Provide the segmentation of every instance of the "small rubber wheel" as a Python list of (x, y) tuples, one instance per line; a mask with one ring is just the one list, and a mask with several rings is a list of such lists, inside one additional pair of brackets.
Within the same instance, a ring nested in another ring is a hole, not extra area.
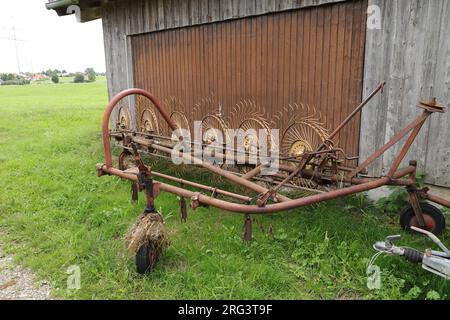
[[(425, 222), (425, 227), (424, 229), (436, 235), (438, 235), (445, 230), (445, 218), (443, 214), (439, 209), (432, 205), (428, 203), (422, 203), (420, 204)], [(410, 226), (420, 227), (418, 220), (416, 216), (412, 207), (408, 207), (401, 213), (400, 218), (400, 224), (403, 229), (407, 231), (412, 231)]]
[(136, 268), (137, 273), (142, 274), (150, 273), (153, 269), (156, 264), (157, 260), (153, 253), (151, 247), (147, 244), (145, 244), (140, 247), (135, 256)]

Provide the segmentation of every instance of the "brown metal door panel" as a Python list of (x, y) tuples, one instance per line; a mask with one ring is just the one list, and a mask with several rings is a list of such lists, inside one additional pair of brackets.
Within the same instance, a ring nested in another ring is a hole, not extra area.
[[(209, 114), (217, 114), (221, 105), (224, 119), (232, 126), (239, 122), (237, 118), (255, 114), (266, 119), (270, 126), (281, 129), (280, 136), (296, 116), (307, 117), (301, 106), (312, 115), (317, 127), (322, 123), (329, 130), (335, 128), (361, 100), (366, 26), (365, 20), (367, 0), (355, 0), (323, 6), (208, 24), (132, 36), (134, 85), (150, 91), (162, 100), (168, 109), (182, 111), (191, 123)], [(351, 154), (358, 154), (360, 121), (358, 116), (338, 137), (340, 145)]]

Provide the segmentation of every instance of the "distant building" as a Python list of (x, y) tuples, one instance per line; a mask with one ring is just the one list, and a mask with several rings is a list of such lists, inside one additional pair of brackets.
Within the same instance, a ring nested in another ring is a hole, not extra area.
[(42, 74), (34, 74), (32, 75), (30, 80), (33, 81), (35, 81), (46, 80), (50, 78), (46, 75)]

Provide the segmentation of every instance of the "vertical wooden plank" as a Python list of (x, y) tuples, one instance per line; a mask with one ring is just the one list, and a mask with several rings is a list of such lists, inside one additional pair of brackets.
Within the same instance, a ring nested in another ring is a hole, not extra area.
[(304, 59), (303, 54), (304, 50), (303, 49), (305, 37), (305, 29), (304, 27), (307, 13), (306, 9), (302, 11), (298, 11), (297, 16), (296, 26), (297, 30), (296, 41), (296, 46), (295, 53), (296, 51), (295, 66), (295, 81), (294, 79), (295, 86), (293, 90), (295, 91), (295, 101), (299, 103), (305, 103), (305, 93), (303, 89), (303, 71), (304, 73), (303, 64)]
[(258, 48), (257, 19), (252, 19), (248, 22), (249, 24), (249, 44), (250, 44), (248, 49), (249, 53), (249, 58), (248, 56), (250, 67), (249, 73), (250, 77), (250, 86), (249, 90), (251, 99), (257, 101), (258, 105), (260, 102), (256, 100), (258, 90), (257, 87), (257, 73), (258, 67), (257, 62)]
[(190, 8), (189, 16), (190, 20), (190, 25), (195, 25), (199, 23), (200, 14), (199, 11), (200, 11), (199, 0), (189, 0)]
[(180, 32), (173, 32), (172, 37), (173, 41), (172, 50), (173, 52), (172, 56), (173, 74), (173, 81), (175, 88), (174, 93), (177, 99), (181, 99), (182, 96), (181, 83), (182, 80), (180, 76), (179, 62), (180, 62), (179, 50), (180, 38), (179, 40)]
[(154, 0), (157, 1), (157, 5), (158, 9), (157, 8), (158, 16), (158, 30), (162, 30), (166, 28), (165, 21), (164, 4), (164, 0)]
[(171, 69), (168, 52), (168, 33), (167, 31), (163, 31), (159, 34), (161, 41), (161, 49), (162, 49), (161, 53), (163, 72), (163, 87), (162, 94), (160, 98), (162, 100), (163, 100), (167, 99), (170, 95), (170, 77)]
[(315, 55), (314, 86), (314, 106), (322, 111), (325, 106), (322, 102), (323, 90), (322, 84), (324, 79), (321, 78), (322, 72), (322, 67), (324, 52), (324, 48), (323, 44), (324, 38), (324, 18), (325, 10), (319, 8), (314, 10), (317, 10), (316, 17), (316, 38), (315, 51)]
[(228, 72), (227, 65), (228, 65), (227, 44), (226, 32), (228, 23), (222, 23), (218, 25), (218, 33), (217, 37), (218, 41), (218, 56), (219, 66), (218, 70), (219, 74), (218, 80), (219, 78), (217, 97), (217, 102), (223, 106), (225, 100), (228, 93), (227, 92), (228, 82), (229, 80), (227, 76)]
[(273, 16), (267, 16), (266, 46), (266, 50), (267, 58), (265, 82), (265, 95), (264, 108), (269, 108), (272, 104), (272, 98), (274, 93), (273, 86), (274, 85), (273, 78), (273, 49), (274, 29)]
[(206, 23), (210, 21), (209, 12), (209, 1), (207, 0), (199, 0), (199, 23)]
[(266, 73), (265, 59), (263, 59), (264, 55), (266, 51), (265, 40), (265, 34), (264, 30), (265, 23), (264, 25), (265, 17), (261, 17), (256, 20), (257, 36), (256, 40), (257, 44), (256, 55), (256, 75), (255, 73), (256, 82), (255, 99), (258, 99), (258, 103), (261, 105), (264, 105), (265, 99), (262, 99), (264, 91), (263, 83), (263, 78)]
[(305, 16), (303, 22), (303, 36), (304, 42), (303, 40), (302, 55), (302, 86), (301, 85), (302, 92), (302, 96), (303, 102), (310, 104), (310, 88), (309, 79), (310, 75), (309, 71), (310, 63), (310, 43), (309, 38), (310, 40), (311, 26), (311, 10), (307, 9), (305, 12)]
[[(339, 15), (339, 6), (333, 6), (331, 10), (331, 28), (330, 41), (330, 61), (329, 72), (331, 75), (329, 86), (328, 103), (327, 108), (332, 108), (334, 111), (334, 106), (336, 102), (337, 73), (338, 61), (337, 63), (338, 43), (338, 37)], [(328, 116), (328, 126), (330, 130), (334, 130), (336, 126), (334, 125), (337, 121), (336, 116), (334, 112), (327, 112)], [(325, 110), (322, 111), (325, 113)]]
[(102, 25), (104, 32), (104, 42), (105, 56), (106, 72), (107, 78), (108, 94), (108, 98), (111, 99), (112, 97), (111, 89), (112, 87), (112, 69), (111, 71), (112, 65), (111, 57), (112, 47), (111, 33), (110, 20), (110, 6), (106, 5), (103, 9), (102, 16), (103, 16), (102, 21)]
[(221, 0), (220, 2), (220, 6), (221, 16), (223, 20), (226, 20), (232, 18), (232, 7), (228, 1), (226, 0)]
[(146, 1), (145, 4), (145, 19), (149, 21), (146, 21), (146, 27), (148, 32), (154, 31), (158, 29), (158, 9), (157, 4), (159, 4), (155, 1), (154, 0), (150, 1)]
[(231, 6), (232, 18), (238, 18), (239, 16), (239, 5), (241, 1), (242, 0), (229, 0)]
[(241, 49), (240, 37), (241, 29), (241, 20), (236, 20), (233, 24), (233, 34), (232, 41), (233, 45), (232, 46), (234, 55), (233, 60), (234, 67), (233, 89), (231, 92), (231, 96), (233, 97), (233, 100), (237, 102), (243, 98), (240, 96), (239, 91), (241, 83), (242, 70)]
[(298, 10), (290, 15), (289, 31), (287, 40), (289, 43), (289, 55), (290, 53), (289, 63), (287, 67), (286, 66), (289, 77), (287, 78), (288, 84), (288, 96), (287, 96), (289, 103), (301, 102), (297, 101), (297, 85), (296, 80), (298, 56), (297, 49), (297, 42), (298, 20), (301, 19), (301, 14)]
[(179, 36), (178, 42), (179, 40), (178, 47), (178, 63), (179, 67), (180, 89), (180, 97), (181, 101), (186, 101), (187, 92), (188, 88), (188, 83), (186, 80), (186, 73), (185, 66), (186, 62), (185, 55), (185, 30), (180, 29), (178, 36)]
[(248, 82), (250, 80), (248, 76), (249, 74), (249, 68), (250, 62), (248, 58), (249, 49), (248, 44), (249, 44), (247, 36), (247, 30), (248, 20), (241, 20), (240, 28), (238, 36), (239, 38), (241, 53), (241, 68), (242, 72), (240, 76), (240, 96), (247, 99), (251, 98), (248, 96), (249, 90)]
[[(353, 72), (351, 77), (350, 90), (350, 96), (349, 100), (352, 106), (354, 107), (362, 101), (363, 81), (363, 68), (364, 66), (360, 58), (364, 55), (364, 48), (366, 29), (367, 22), (366, 24), (365, 14), (367, 10), (367, 1), (360, 1), (354, 8), (354, 26), (353, 24), (354, 32), (354, 42), (355, 44), (352, 51), (352, 58), (351, 69)], [(356, 120), (352, 123), (352, 127), (350, 129), (352, 133), (360, 131), (361, 127), (361, 112), (356, 116)], [(359, 150), (360, 142), (360, 135), (354, 138), (356, 154), (360, 154)], [(358, 164), (354, 162), (353, 165)]]
[(191, 1), (181, 0), (178, 1), (180, 9), (179, 16), (180, 14), (179, 21), (179, 25), (180, 27), (189, 26), (190, 20), (189, 14), (190, 12), (190, 5)]
[[(344, 49), (343, 62), (343, 70), (341, 91), (340, 116), (340, 121), (343, 121), (351, 112), (352, 107), (349, 100), (349, 87), (351, 68), (351, 56), (352, 48), (355, 44), (353, 42), (353, 5), (348, 4), (344, 4), (345, 11), (344, 38), (343, 51)], [(354, 144), (355, 140), (350, 129), (351, 125), (354, 120), (342, 131), (341, 144), (348, 153), (352, 155), (357, 155), (357, 149)]]
[(220, 21), (223, 19), (221, 13), (221, 1), (217, 0), (213, 1), (210, 1), (209, 4), (210, 17), (209, 21), (214, 22)]
[(188, 72), (189, 76), (188, 77), (190, 85), (190, 89), (188, 92), (188, 98), (184, 102), (185, 106), (190, 106), (194, 104), (194, 97), (193, 86), (197, 80), (194, 73), (195, 67), (193, 60), (193, 32), (187, 32), (186, 34), (186, 38), (187, 54), (186, 59), (188, 68)]
[[(215, 42), (215, 32), (213, 26), (214, 25), (209, 25), (208, 32), (208, 40), (207, 44), (208, 44), (207, 50), (208, 56), (209, 73), (208, 78), (208, 89), (206, 93), (206, 96), (210, 96), (214, 94), (215, 88), (215, 76), (216, 72), (215, 57), (215, 46), (214, 48)], [(201, 97), (204, 98), (206, 97)]]
[(438, 54), (436, 61), (437, 68), (435, 71), (433, 95), (437, 97), (439, 102), (445, 106), (447, 112), (444, 114), (434, 114), (430, 120), (430, 129), (428, 139), (427, 157), (425, 170), (428, 182), (436, 185), (450, 187), (450, 181), (450, 107), (450, 43), (447, 30), (450, 30), (450, 19), (446, 18), (450, 16), (450, 3), (447, 1), (439, 1), (436, 5), (439, 11), (440, 20), (439, 29), (439, 35), (434, 39)]
[(168, 29), (173, 28), (175, 27), (174, 20), (174, 3), (173, 5), (174, 0), (164, 0), (164, 10), (165, 28)]
[(278, 14), (279, 34), (278, 52), (277, 65), (278, 73), (277, 94), (278, 96), (276, 105), (272, 106), (273, 110), (269, 110), (269, 114), (273, 116), (280, 108), (285, 107), (289, 103), (287, 99), (287, 92), (288, 84), (286, 80), (289, 76), (286, 66), (290, 66), (290, 56), (289, 52), (288, 31), (290, 27), (290, 15), (285, 13)]
[(256, 9), (256, 2), (259, 0), (245, 0), (245, 12), (246, 16), (250, 16), (255, 15)]
[[(345, 23), (346, 19), (345, 12), (345, 7), (339, 6), (338, 26), (337, 45), (336, 68), (336, 83), (334, 105), (331, 106), (335, 109), (333, 113), (337, 113), (337, 117), (335, 117), (334, 122), (333, 128), (336, 128), (342, 120), (342, 113), (341, 115), (342, 107), (342, 98), (343, 78), (343, 74), (344, 70), (343, 67), (344, 61), (345, 39)], [(337, 137), (336, 141), (341, 142), (341, 134)]]
[[(323, 49), (322, 62), (321, 85), (321, 89), (320, 110), (326, 110), (328, 103), (329, 90), (330, 82), (330, 70), (331, 66), (330, 61), (331, 32), (332, 25), (331, 21), (332, 17), (332, 13), (331, 8), (324, 11), (323, 32)], [(321, 120), (325, 124), (329, 123), (329, 112), (321, 112)]]

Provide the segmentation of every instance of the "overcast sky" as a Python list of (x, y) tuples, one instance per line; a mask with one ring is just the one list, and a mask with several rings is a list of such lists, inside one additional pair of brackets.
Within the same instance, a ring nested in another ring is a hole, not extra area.
[[(98, 72), (105, 72), (104, 50), (101, 20), (84, 23), (77, 23), (74, 15), (58, 17), (56, 12), (47, 10), (45, 6), (46, 0), (0, 0), (0, 72), (18, 72), (19, 66), (21, 72), (38, 72), (49, 69), (67, 70), (69, 72), (82, 71), (91, 66)], [(14, 41), (14, 26), (17, 30), (15, 32), (18, 41)]]

